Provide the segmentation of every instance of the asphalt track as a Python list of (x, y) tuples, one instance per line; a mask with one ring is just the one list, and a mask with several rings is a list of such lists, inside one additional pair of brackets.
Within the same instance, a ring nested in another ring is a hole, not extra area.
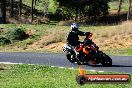
[[(64, 67), (73, 68), (77, 68), (77, 65), (75, 64), (70, 63), (66, 58), (65, 53), (41, 53), (25, 52), (15, 52), (17, 53), (9, 52), (0, 52), (0, 62), (6, 62), (17, 63), (32, 64), (42, 65), (51, 66)], [(104, 71), (110, 71), (119, 72), (128, 73), (132, 73), (132, 56), (109, 56), (112, 58), (113, 62), (113, 63), (112, 67), (102, 67), (101, 65), (93, 66), (82, 66), (86, 69), (89, 70)]]

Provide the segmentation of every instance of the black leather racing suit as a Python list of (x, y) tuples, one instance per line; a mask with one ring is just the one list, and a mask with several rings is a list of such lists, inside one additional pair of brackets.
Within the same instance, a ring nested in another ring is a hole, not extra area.
[[(79, 46), (80, 43), (78, 35), (79, 36), (80, 35), (81, 36), (85, 36), (85, 32), (80, 31), (77, 29), (73, 29), (68, 33), (67, 38), (67, 43), (74, 47), (74, 48), (78, 46)], [(81, 60), (81, 59), (83, 56), (82, 52), (79, 52), (79, 54), (77, 54), (77, 58), (78, 58), (80, 62)]]
[(67, 43), (71, 45), (72, 46), (76, 47), (77, 46), (80, 44), (79, 37), (77, 36), (85, 36), (85, 32), (80, 31), (77, 29), (73, 29), (68, 33), (67, 38)]

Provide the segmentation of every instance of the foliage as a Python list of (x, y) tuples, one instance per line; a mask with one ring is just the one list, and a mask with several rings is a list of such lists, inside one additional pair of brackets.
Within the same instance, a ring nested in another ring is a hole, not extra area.
[(49, 12), (55, 13), (57, 8), (58, 7), (57, 2), (56, 0), (49, 0), (49, 4), (48, 9)]
[[(83, 17), (88, 17), (90, 20), (91, 18), (94, 19), (92, 18), (97, 19), (99, 17), (106, 16), (108, 13), (109, 5), (108, 7), (108, 2), (110, 2), (110, 0), (56, 0), (59, 2), (59, 6), (61, 9), (61, 10), (64, 14), (68, 14), (68, 18), (72, 17), (73, 15), (75, 18), (75, 20), (77, 20), (79, 16), (80, 18)], [(63, 11), (65, 10), (66, 12)]]
[(118, 1), (120, 0), (111, 0), (111, 2)]
[(27, 38), (28, 36), (25, 31), (19, 28), (14, 28), (16, 29), (13, 29), (10, 31), (9, 32), (8, 38), (11, 40), (23, 40)]
[(10, 40), (4, 37), (0, 37), (0, 47), (1, 45), (10, 44)]

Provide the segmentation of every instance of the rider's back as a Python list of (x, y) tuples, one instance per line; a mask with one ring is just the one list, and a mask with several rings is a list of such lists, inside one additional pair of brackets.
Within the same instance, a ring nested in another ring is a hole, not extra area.
[(67, 42), (73, 46), (76, 45), (76, 44), (78, 41), (79, 40), (78, 33), (73, 31), (70, 31), (67, 36)]

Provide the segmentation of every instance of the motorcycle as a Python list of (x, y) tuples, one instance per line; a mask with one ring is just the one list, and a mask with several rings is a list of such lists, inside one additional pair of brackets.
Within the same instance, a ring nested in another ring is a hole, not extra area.
[(65, 44), (63, 47), (63, 51), (66, 52), (66, 56), (68, 60), (72, 63), (76, 63), (75, 62), (79, 65), (83, 65), (90, 64), (94, 65), (99, 64), (101, 63), (103, 67), (104, 66), (107, 67), (112, 66), (112, 59), (107, 55), (101, 51), (100, 52), (98, 45), (97, 47), (95, 43), (94, 45), (94, 43), (90, 38), (89, 40), (89, 36), (88, 38), (86, 34), (86, 37), (83, 42), (83, 43), (79, 45), (79, 46), (75, 48), (68, 44)]

